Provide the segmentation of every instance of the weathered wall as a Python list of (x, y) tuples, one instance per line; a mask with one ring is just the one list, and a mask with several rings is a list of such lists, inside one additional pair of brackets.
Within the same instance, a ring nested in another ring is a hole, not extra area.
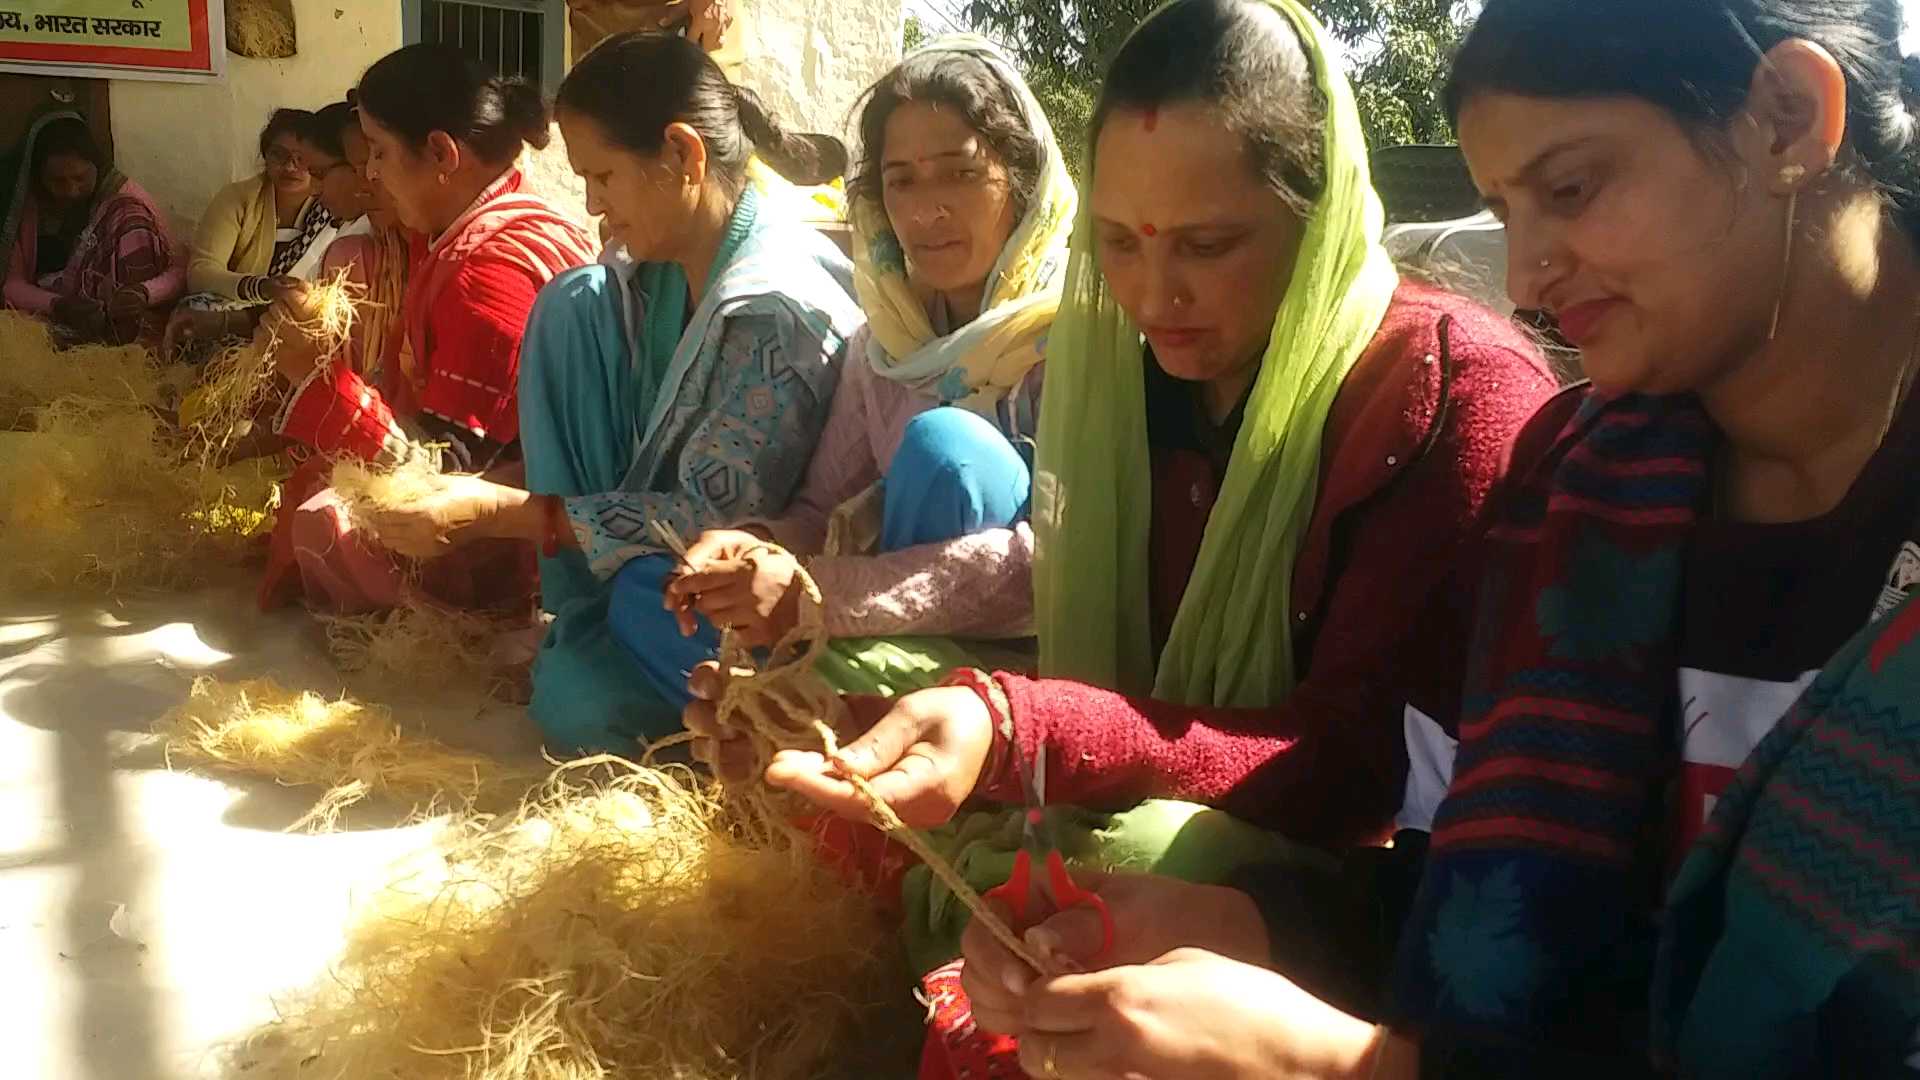
[(901, 0), (742, 0), (742, 16), (736, 29), (743, 34), (744, 82), (760, 95), (784, 123), (795, 129), (835, 134), (845, 138), (851, 133), (851, 110), (863, 89), (899, 61), (904, 14)]
[[(850, 140), (851, 112), (862, 90), (899, 60), (903, 17), (901, 0), (740, 0), (726, 53), (739, 56), (739, 77), (766, 101), (783, 123), (797, 130), (831, 133)], [(584, 221), (584, 184), (568, 167), (563, 140), (556, 124), (553, 144), (544, 152), (530, 155), (524, 164), (535, 189)]]
[(227, 75), (217, 82), (202, 84), (112, 81), (111, 106), (117, 163), (148, 189), (183, 228), (190, 228), (213, 193), (222, 185), (258, 171), (257, 134), (275, 107), (287, 106), (311, 109), (341, 99), (367, 65), (401, 45), (401, 6), (394, 0), (295, 0), (299, 54), (284, 60), (258, 60), (227, 54)]
[[(183, 229), (191, 229), (214, 190), (258, 170), (256, 136), (275, 106), (314, 108), (339, 99), (368, 65), (403, 42), (398, 0), (295, 0), (299, 54), (286, 60), (255, 60), (228, 54), (226, 78), (208, 85), (115, 81), (111, 85), (113, 131), (118, 163), (153, 194)], [(901, 0), (737, 0), (740, 14), (732, 33), (738, 34), (745, 80), (791, 128), (848, 136), (851, 109), (863, 88), (898, 60), (902, 21)], [(537, 187), (584, 219), (582, 184), (570, 173), (557, 129), (554, 145), (526, 163)]]

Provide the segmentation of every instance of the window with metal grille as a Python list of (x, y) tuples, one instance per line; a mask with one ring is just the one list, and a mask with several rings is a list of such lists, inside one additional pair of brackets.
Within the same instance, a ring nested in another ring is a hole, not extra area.
[(403, 11), (407, 43), (435, 43), (455, 46), (487, 68), (504, 76), (523, 76), (553, 93), (565, 71), (565, 0), (407, 0)]

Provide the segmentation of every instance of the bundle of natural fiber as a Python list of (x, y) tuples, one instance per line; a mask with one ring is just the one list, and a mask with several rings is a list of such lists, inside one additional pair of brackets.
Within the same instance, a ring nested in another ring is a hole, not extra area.
[(227, 48), (238, 55), (258, 59), (281, 59), (296, 56), (296, 24), (290, 0), (225, 0), (225, 18)]
[(231, 564), (250, 538), (267, 528), (278, 493), (272, 464), (261, 460), (220, 468), (183, 460), (181, 447), (162, 429), (158, 417), (147, 408), (64, 397), (32, 413), (33, 431), (0, 433), (0, 584), (11, 590), (90, 590), (148, 586), (177, 586), (202, 581), (209, 568)]
[(324, 616), (328, 648), (338, 666), (361, 683), (384, 691), (441, 692), (460, 686), (489, 686), (494, 674), (494, 643), (511, 628), (506, 620), (422, 603), (387, 612), (348, 616)]
[[(282, 346), (270, 316), (250, 341), (228, 343), (205, 366), (199, 384), (181, 405), (181, 421), (194, 445), (204, 455), (214, 455), (251, 432), (255, 418), (269, 407), (276, 393), (275, 351)], [(310, 315), (287, 330), (307, 337), (320, 356), (333, 355), (348, 343), (355, 318), (355, 300), (364, 290), (349, 281), (344, 270), (329, 281), (307, 287)]]
[(440, 489), (442, 475), (437, 454), (429, 447), (419, 447), (397, 466), (374, 465), (353, 458), (343, 458), (335, 462), (330, 477), (330, 486), (340, 498), (350, 519), (362, 524), (376, 511), (406, 509), (416, 506)]
[(20, 312), (0, 311), (0, 430), (30, 429), (33, 411), (64, 398), (135, 408), (162, 408), (193, 375), (185, 366), (164, 367), (143, 347), (91, 345), (57, 349), (46, 322)]
[(435, 868), (407, 870), (360, 918), (339, 964), (305, 996), (280, 1005), (281, 1017), (234, 1051), (233, 1068), (250, 1077), (322, 1080), (405, 1077), (415, 1080), (577, 1080), (636, 1077), (779, 1080), (880, 1074), (891, 1034), (919, 1037), (896, 940), (866, 901), (795, 844), (768, 843), (685, 770), (656, 770), (602, 757), (561, 768), (538, 797), (507, 819), (464, 818)]
[(320, 802), (288, 830), (335, 828), (342, 810), (370, 797), (383, 797), (410, 808), (415, 815), (503, 801), (510, 805), (538, 782), (542, 771), (517, 767), (496, 758), (456, 749), (429, 737), (404, 731), (388, 709), (343, 697), (330, 700), (310, 691), (292, 691), (267, 678), (231, 684), (205, 676), (194, 681), (188, 700), (162, 717), (156, 725), (169, 761), (208, 766), (228, 774), (265, 777), (287, 786), (325, 786)]

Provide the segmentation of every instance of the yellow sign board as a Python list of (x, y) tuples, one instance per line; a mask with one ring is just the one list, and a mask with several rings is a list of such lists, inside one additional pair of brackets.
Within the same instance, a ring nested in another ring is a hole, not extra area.
[(224, 65), (222, 8), (218, 0), (0, 0), (0, 71), (116, 78), (193, 80), (219, 77)]

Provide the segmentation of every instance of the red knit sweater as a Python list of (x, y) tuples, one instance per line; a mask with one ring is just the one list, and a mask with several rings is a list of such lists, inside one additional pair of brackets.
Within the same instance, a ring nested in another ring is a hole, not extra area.
[[(1500, 475), (1512, 437), (1556, 387), (1536, 349), (1510, 322), (1462, 298), (1424, 286), (1403, 284), (1374, 340), (1343, 384), (1326, 427), (1320, 491), (1292, 582), (1299, 620), (1295, 692), (1267, 709), (1226, 710), (1135, 699), (1079, 683), (996, 674), (1013, 710), (1015, 751), (1029, 761), (1042, 741), (1047, 745), (1049, 800), (1116, 809), (1156, 796), (1208, 803), (1311, 844), (1341, 845), (1384, 837), (1401, 800), (1406, 763), (1401, 715), (1408, 700), (1452, 705), (1459, 693), (1473, 598), (1448, 573), (1463, 556), (1482, 505)], [(1155, 452), (1154, 514), (1155, 608), (1177, 606), (1218, 486), (1212, 470), (1189, 456)], [(983, 778), (976, 794), (1013, 803), (1021, 798), (1011, 754), (1000, 754), (997, 772)]]

